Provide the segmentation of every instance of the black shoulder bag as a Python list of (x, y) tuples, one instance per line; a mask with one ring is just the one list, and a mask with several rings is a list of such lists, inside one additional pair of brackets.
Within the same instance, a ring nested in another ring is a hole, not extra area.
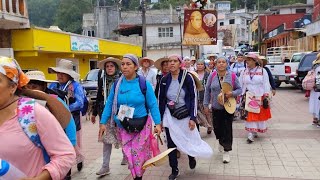
[(169, 109), (172, 116), (179, 120), (183, 119), (189, 116), (189, 110), (188, 110), (186, 105), (176, 108), (178, 107), (176, 107), (179, 102), (179, 96), (181, 92), (182, 87), (187, 74), (187, 71), (185, 70), (184, 69), (181, 81), (179, 87), (178, 93), (176, 97), (175, 101), (170, 101), (167, 105), (168, 109)]

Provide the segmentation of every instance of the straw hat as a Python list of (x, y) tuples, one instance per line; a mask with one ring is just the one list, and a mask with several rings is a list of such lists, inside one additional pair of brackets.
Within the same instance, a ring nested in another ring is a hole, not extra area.
[(192, 71), (188, 71), (188, 74), (189, 72), (192, 76), (195, 82), (197, 90), (200, 91), (202, 91), (204, 89), (202, 83), (199, 78), (198, 74), (196, 72)]
[(268, 62), (265, 56), (258, 56), (259, 60), (258, 61), (261, 67), (262, 66), (263, 67), (268, 64)]
[(76, 80), (79, 79), (80, 75), (76, 72), (73, 69), (73, 65), (72, 61), (64, 59), (62, 59), (58, 62), (58, 66), (56, 67), (49, 67), (48, 70), (49, 73), (64, 73), (69, 75), (74, 79)]
[[(236, 101), (234, 97), (230, 97), (226, 99), (224, 99), (223, 105), (228, 113), (231, 114), (233, 114), (235, 112), (236, 108)], [(232, 85), (226, 82), (223, 82), (221, 86), (222, 86), (222, 94), (224, 94), (231, 91), (232, 93), (233, 89)]]
[(56, 81), (50, 80), (46, 80), (44, 73), (41, 71), (28, 71), (26, 74), (30, 80), (35, 80), (44, 82), (49, 83), (58, 82)]
[(220, 92), (218, 95), (217, 100), (219, 104), (223, 106), (224, 104), (224, 96), (223, 92)]
[(249, 53), (245, 56), (244, 57), (246, 61), (248, 58), (252, 58), (253, 60), (257, 62), (259, 59), (257, 55), (253, 53)]
[(103, 70), (105, 65), (105, 63), (109, 62), (113, 62), (117, 64), (118, 68), (120, 68), (121, 64), (121, 60), (116, 58), (110, 57), (107, 58), (103, 60), (99, 61), (97, 67), (98, 65), (98, 68)]
[(196, 60), (195, 56), (191, 56), (190, 60), (191, 58), (191, 61), (196, 61)]
[(217, 57), (219, 55), (211, 53), (207, 55), (208, 59), (210, 57)]
[(142, 57), (144, 58), (140, 58), (139, 61), (139, 65), (142, 66), (142, 61), (145, 60), (149, 60), (150, 66), (148, 67), (150, 67), (154, 64), (154, 60), (151, 59), (147, 57)]
[(176, 149), (177, 148), (170, 148), (156, 156), (148, 160), (143, 164), (142, 168), (145, 169), (149, 167), (156, 166), (160, 166), (164, 164), (168, 159), (168, 154), (172, 152), (172, 151)]
[(159, 70), (162, 70), (162, 65), (161, 67), (162, 62), (167, 61), (169, 61), (169, 58), (168, 57), (165, 57), (161, 58), (157, 60), (154, 62), (154, 66)]

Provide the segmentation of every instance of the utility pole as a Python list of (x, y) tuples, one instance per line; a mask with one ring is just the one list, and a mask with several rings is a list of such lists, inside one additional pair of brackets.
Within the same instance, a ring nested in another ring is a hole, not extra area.
[(180, 29), (180, 44), (181, 42), (180, 46), (181, 56), (183, 59), (183, 47), (182, 42), (183, 44), (182, 31), (182, 23), (181, 25), (182, 21), (181, 12), (182, 11), (181, 7), (177, 6), (179, 7), (176, 7), (176, 10), (178, 14)]
[(142, 29), (143, 45), (142, 55), (143, 57), (147, 56), (147, 44), (146, 29), (146, 4), (145, 0), (143, 0), (141, 1), (142, 17)]

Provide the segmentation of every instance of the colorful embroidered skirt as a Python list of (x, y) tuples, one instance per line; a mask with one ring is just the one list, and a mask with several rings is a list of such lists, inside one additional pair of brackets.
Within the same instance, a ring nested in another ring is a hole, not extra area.
[(131, 172), (133, 178), (140, 177), (142, 177), (144, 171), (142, 168), (143, 164), (149, 159), (152, 158), (152, 153), (150, 143), (151, 145), (150, 139), (150, 135), (152, 132), (152, 122), (150, 117), (148, 117), (148, 119), (144, 128), (140, 133), (129, 133), (125, 130), (123, 128), (119, 128), (119, 134), (121, 138), (122, 145), (122, 149), (128, 161), (128, 168)]
[(271, 118), (271, 114), (270, 107), (266, 109), (261, 106), (260, 109), (260, 113), (256, 113), (248, 112), (247, 121), (246, 119), (245, 125), (245, 129), (250, 132), (256, 132), (263, 133), (267, 131), (267, 120)]

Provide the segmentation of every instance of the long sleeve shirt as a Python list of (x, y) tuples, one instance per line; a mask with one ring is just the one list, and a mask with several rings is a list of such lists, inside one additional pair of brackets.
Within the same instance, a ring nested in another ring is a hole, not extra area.
[[(215, 109), (224, 109), (224, 106), (220, 105), (218, 102), (217, 98), (219, 94), (221, 91), (221, 87), (220, 87), (218, 74), (217, 72), (215, 76), (212, 76), (213, 71), (209, 76), (208, 79), (205, 90), (204, 98), (204, 102), (203, 103), (205, 107), (208, 107), (209, 103), (212, 102), (212, 108)], [(234, 79), (234, 83), (232, 81), (232, 75), (231, 71), (227, 71), (225, 76), (223, 82), (226, 82), (232, 85), (234, 84), (232, 94), (233, 97), (236, 97), (240, 95), (242, 91), (241, 88), (240, 83), (237, 77)]]
[(65, 86), (67, 85), (65, 84), (59, 84), (58, 86), (58, 83), (51, 83), (49, 86), (50, 89), (58, 89), (62, 90), (65, 88), (65, 90), (68, 91), (68, 95), (75, 98), (75, 102), (69, 104), (69, 108), (71, 112), (80, 111), (84, 104), (84, 98), (85, 96), (83, 88), (78, 82), (74, 81), (72, 81), (72, 82), (66, 89)]
[(144, 78), (151, 83), (153, 89), (155, 89), (157, 84), (157, 81), (156, 76), (157, 76), (156, 72), (152, 70), (150, 68), (146, 71), (148, 72), (144, 72), (141, 68), (137, 73), (138, 75), (146, 77)]
[(241, 75), (240, 78), (240, 83), (242, 87), (242, 94), (245, 94), (247, 90), (248, 91), (252, 93), (256, 96), (262, 96), (265, 94), (269, 94), (271, 90), (271, 87), (269, 81), (269, 77), (267, 72), (264, 68), (258, 67), (256, 67), (250, 70), (248, 67)]
[(53, 180), (62, 180), (74, 163), (76, 157), (74, 149), (59, 123), (51, 113), (44, 107), (36, 103), (34, 111), (35, 115), (37, 131), (41, 139), (41, 141), (47, 152), (50, 157), (50, 162), (46, 165), (42, 150), (38, 147), (26, 136), (19, 123), (17, 113), (14, 117), (0, 125), (0, 141), (2, 144), (0, 147), (0, 157), (6, 160), (19, 169), (30, 178), (39, 175), (44, 170), (48, 170)]
[[(118, 96), (114, 97), (115, 95), (114, 89), (115, 84), (112, 85), (108, 99), (101, 117), (100, 124), (106, 124), (111, 116), (112, 112), (113, 100), (117, 97), (117, 108), (119, 109), (120, 105), (126, 105), (135, 108), (133, 115), (133, 118), (139, 118), (144, 117), (148, 115), (147, 108), (150, 112), (153, 120), (156, 125), (161, 123), (159, 110), (156, 98), (152, 87), (150, 83), (146, 81), (147, 88), (146, 93), (146, 97), (142, 94), (139, 83), (139, 79), (138, 77), (132, 80), (126, 80), (126, 78), (123, 78), (119, 88)], [(118, 126), (122, 128), (122, 126), (119, 120), (115, 114), (114, 119)], [(147, 107), (144, 106), (147, 105)], [(145, 102), (146, 99), (146, 104)]]

